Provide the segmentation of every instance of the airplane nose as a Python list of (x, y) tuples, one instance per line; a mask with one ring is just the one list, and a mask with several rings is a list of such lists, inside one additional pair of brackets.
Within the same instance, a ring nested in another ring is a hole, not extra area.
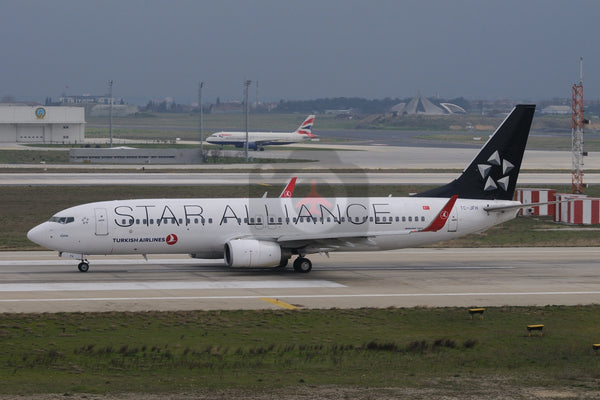
[(48, 233), (46, 229), (45, 228), (44, 224), (40, 224), (28, 231), (27, 236), (28, 239), (36, 244), (44, 246), (45, 245), (44, 243), (48, 237)]

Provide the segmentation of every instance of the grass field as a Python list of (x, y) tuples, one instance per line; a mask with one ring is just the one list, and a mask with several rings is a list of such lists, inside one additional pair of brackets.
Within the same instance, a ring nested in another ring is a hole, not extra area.
[[(579, 391), (597, 391), (600, 377), (600, 356), (591, 347), (600, 339), (599, 324), (600, 306), (574, 307), (549, 306), (545, 307), (502, 307), (486, 309), (484, 319), (470, 318), (465, 308), (443, 308), (269, 311), (250, 311), (42, 314), (0, 314), (0, 393), (27, 395), (35, 393), (60, 393), (67, 396), (79, 393), (174, 393), (230, 389), (258, 391), (286, 388), (293, 394), (295, 387), (310, 387), (317, 391), (320, 386), (384, 388), (396, 387), (425, 388), (438, 384), (444, 393), (470, 393), (472, 381), (502, 382), (510, 390), (534, 387), (559, 388), (575, 388)], [(543, 336), (528, 336), (527, 324), (545, 324)]]

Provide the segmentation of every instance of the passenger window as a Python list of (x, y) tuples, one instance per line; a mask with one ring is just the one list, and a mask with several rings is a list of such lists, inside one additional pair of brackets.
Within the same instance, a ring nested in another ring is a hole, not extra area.
[(408, 219), (409, 222), (412, 222), (412, 217), (409, 216)]

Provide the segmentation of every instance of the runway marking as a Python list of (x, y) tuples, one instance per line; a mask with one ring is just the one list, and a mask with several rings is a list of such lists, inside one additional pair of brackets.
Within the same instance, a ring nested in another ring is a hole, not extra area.
[[(284, 298), (291, 299), (302, 298), (306, 299), (311, 298), (366, 298), (371, 297), (375, 298), (380, 297), (430, 297), (453, 296), (488, 296), (492, 297), (499, 296), (514, 296), (518, 295), (523, 296), (550, 295), (600, 295), (600, 291), (586, 291), (574, 292), (564, 291), (562, 292), (506, 292), (484, 293), (415, 293), (393, 294), (350, 294), (328, 295), (274, 295), (273, 298)], [(55, 298), (25, 299), (0, 299), (0, 303), (21, 302), (68, 302), (73, 301), (77, 302), (88, 301), (134, 301), (157, 300), (234, 300), (261, 299), (262, 296), (256, 295), (243, 295), (239, 296), (196, 296), (142, 297), (117, 297), (87, 298), (83, 297), (75, 298)]]
[(217, 289), (279, 289), (302, 288), (334, 288), (347, 287), (344, 285), (324, 280), (298, 280), (249, 281), (199, 281), (195, 282), (183, 281), (173, 281), (169, 282), (159, 281), (119, 282), (110, 282), (54, 283), (0, 284), (0, 292), (15, 292), (82, 291), (112, 291), (159, 290), (194, 290)]
[(281, 301), (277, 299), (271, 298), (259, 297), (260, 300), (270, 303), (283, 308), (291, 310), (295, 310), (299, 308), (297, 307), (292, 305)]

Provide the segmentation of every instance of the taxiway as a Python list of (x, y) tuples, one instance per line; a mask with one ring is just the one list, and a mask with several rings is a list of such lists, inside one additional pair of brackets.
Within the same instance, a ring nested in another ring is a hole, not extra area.
[(155, 256), (148, 261), (132, 257), (94, 257), (88, 273), (78, 273), (75, 260), (59, 259), (51, 252), (0, 253), (0, 312), (53, 312), (247, 309), (397, 307), (432, 306), (480, 307), (509, 305), (588, 304), (600, 302), (600, 278), (598, 271), (599, 248), (520, 248), (432, 249), (409, 249), (376, 253), (332, 253), (330, 258), (313, 255), (314, 268), (310, 274), (298, 274), (288, 269), (283, 271), (227, 269), (220, 261), (196, 260), (174, 256)]

